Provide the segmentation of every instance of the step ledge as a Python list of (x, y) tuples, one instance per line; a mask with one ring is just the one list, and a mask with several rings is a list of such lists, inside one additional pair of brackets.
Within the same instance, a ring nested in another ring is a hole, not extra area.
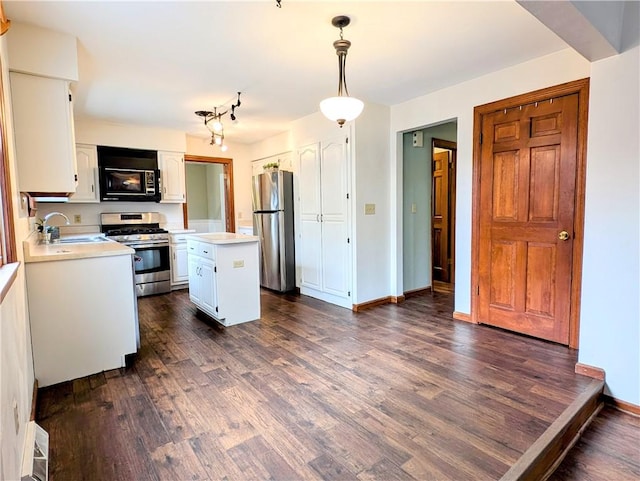
[(565, 410), (502, 477), (499, 481), (517, 481), (546, 480), (555, 470), (586, 429), (602, 408), (603, 404), (602, 398), (604, 387), (604, 380), (593, 380), (587, 387)]

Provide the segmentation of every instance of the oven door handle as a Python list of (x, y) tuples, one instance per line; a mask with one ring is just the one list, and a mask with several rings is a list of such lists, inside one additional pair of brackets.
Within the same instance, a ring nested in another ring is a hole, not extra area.
[(128, 243), (126, 242), (122, 243), (122, 244), (135, 249), (139, 248), (140, 249), (148, 248), (163, 247), (169, 247), (169, 242), (167, 241), (148, 241), (150, 242), (138, 243)]

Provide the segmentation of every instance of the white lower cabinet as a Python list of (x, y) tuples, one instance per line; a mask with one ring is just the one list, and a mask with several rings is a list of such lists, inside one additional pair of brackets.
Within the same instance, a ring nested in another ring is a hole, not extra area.
[(190, 300), (201, 310), (223, 325), (228, 326), (258, 319), (260, 315), (260, 304), (258, 250), (257, 238), (226, 233), (188, 235), (187, 242), (189, 291)]
[(26, 263), (26, 276), (35, 376), (42, 387), (125, 366), (125, 355), (136, 352), (138, 331), (137, 320), (137, 310), (131, 254), (122, 255)]
[(195, 230), (180, 230), (176, 231), (170, 231), (169, 235), (170, 239), (170, 256), (171, 278), (171, 289), (180, 289), (188, 287), (189, 275), (188, 265), (187, 244), (186, 235), (195, 232)]

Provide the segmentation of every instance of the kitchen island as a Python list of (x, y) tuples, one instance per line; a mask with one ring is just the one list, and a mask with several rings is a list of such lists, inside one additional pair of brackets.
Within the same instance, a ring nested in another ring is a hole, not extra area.
[(63, 243), (41, 244), (34, 233), (23, 243), (29, 312), (33, 349), (35, 375), (41, 387), (125, 366), (125, 355), (137, 352), (139, 334), (132, 257), (134, 250), (116, 242), (105, 239), (97, 239), (99, 235), (62, 239)]
[(187, 235), (187, 245), (189, 284), (189, 295), (192, 302), (201, 310), (223, 325), (228, 326), (260, 319), (259, 257), (258, 237), (254, 236), (225, 232)]

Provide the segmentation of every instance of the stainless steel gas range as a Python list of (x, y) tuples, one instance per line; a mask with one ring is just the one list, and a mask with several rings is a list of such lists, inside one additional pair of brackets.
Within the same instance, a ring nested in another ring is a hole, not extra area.
[(169, 232), (159, 226), (160, 214), (155, 212), (146, 212), (142, 213), (101, 213), (101, 230), (109, 239), (117, 241), (134, 249), (134, 265), (136, 284), (136, 293), (138, 297), (170, 292), (170, 273)]

